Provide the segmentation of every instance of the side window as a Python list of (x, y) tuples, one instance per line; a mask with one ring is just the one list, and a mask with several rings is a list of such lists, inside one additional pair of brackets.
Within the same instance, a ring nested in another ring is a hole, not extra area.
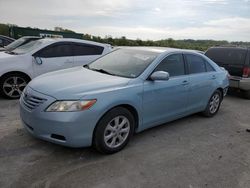
[(92, 45), (90, 45), (77, 44), (73, 45), (74, 47), (74, 56), (78, 56), (93, 55), (101, 55), (104, 49), (103, 47)]
[(169, 73), (170, 77), (184, 75), (185, 73), (185, 69), (184, 62), (182, 54), (175, 54), (167, 57), (159, 64), (155, 70), (156, 71), (165, 71)]
[(186, 58), (188, 64), (189, 74), (193, 74), (198, 73), (206, 72), (206, 67), (204, 59), (196, 55), (189, 54), (185, 54)]
[(247, 55), (246, 50), (242, 49), (233, 49), (235, 50), (231, 49), (233, 50), (228, 50), (227, 53), (228, 61), (226, 61), (230, 64), (244, 64), (245, 62), (246, 55), (246, 53)]
[(39, 53), (39, 57), (47, 58), (60, 57), (73, 56), (73, 50), (72, 45), (68, 44), (56, 44), (58, 45), (54, 45), (50, 47), (48, 47), (44, 49)]
[(209, 62), (205, 61), (206, 63), (206, 68), (207, 72), (211, 72), (215, 71), (215, 70)]
[(3, 47), (4, 45), (4, 43), (2, 39), (0, 39), (0, 47)]

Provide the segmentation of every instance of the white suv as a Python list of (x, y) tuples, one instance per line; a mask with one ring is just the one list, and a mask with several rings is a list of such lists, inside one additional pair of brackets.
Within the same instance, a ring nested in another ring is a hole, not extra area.
[(81, 66), (89, 63), (93, 61), (103, 55), (108, 53), (112, 50), (112, 46), (108, 44), (104, 44), (88, 41), (77, 39), (39, 39), (41, 40), (32, 41), (26, 44), (19, 47), (12, 51), (0, 52), (0, 92), (4, 97), (14, 99), (19, 98), (22, 92), (22, 91), (30, 80), (42, 74), (49, 72), (76, 66)]

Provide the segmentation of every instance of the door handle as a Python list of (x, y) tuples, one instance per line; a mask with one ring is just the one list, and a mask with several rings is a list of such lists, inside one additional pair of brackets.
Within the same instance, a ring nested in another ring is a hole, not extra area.
[(211, 78), (212, 80), (216, 79), (216, 76), (214, 74)]
[(186, 80), (185, 79), (182, 83), (182, 85), (188, 85), (190, 83)]

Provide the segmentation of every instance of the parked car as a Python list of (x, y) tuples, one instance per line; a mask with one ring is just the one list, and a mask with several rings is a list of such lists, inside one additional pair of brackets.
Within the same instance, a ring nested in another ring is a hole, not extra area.
[(139, 132), (154, 126), (180, 118), (195, 113), (200, 112), (209, 117), (214, 116), (218, 111), (229, 84), (228, 82), (227, 71), (221, 68), (208, 58), (202, 54), (193, 51), (162, 48), (122, 48), (110, 53), (83, 67), (78, 67), (46, 74), (40, 76), (29, 83), (22, 95), (20, 102), (20, 111), (21, 119), (25, 128), (33, 135), (41, 139), (66, 146), (75, 147), (84, 147), (93, 145), (100, 151), (106, 153), (113, 153), (118, 151), (125, 147), (134, 132)]
[(48, 72), (57, 70), (61, 69), (70, 68), (75, 66), (84, 65), (89, 63), (112, 50), (111, 46), (107, 44), (103, 44), (84, 40), (76, 39), (41, 39), (32, 41), (15, 49), (10, 52), (8, 51), (0, 53), (0, 93), (5, 97), (13, 99), (19, 98), (22, 92), (22, 91), (29, 81), (37, 76)]
[(23, 45), (31, 41), (36, 40), (42, 39), (40, 38), (42, 37), (30, 36), (24, 36), (26, 37), (22, 37), (14, 41), (8, 45), (4, 47), (0, 48), (0, 51), (11, 51), (22, 45)]
[(211, 47), (213, 48), (209, 48), (206, 52), (205, 55), (211, 59), (220, 66), (225, 68), (229, 73), (231, 75), (230, 78), (230, 87), (233, 88), (241, 90), (244, 94), (246, 98), (250, 99), (250, 50), (249, 48), (239, 47)]
[(0, 35), (0, 47), (4, 47), (8, 45), (14, 41), (15, 41), (15, 39), (2, 35)]

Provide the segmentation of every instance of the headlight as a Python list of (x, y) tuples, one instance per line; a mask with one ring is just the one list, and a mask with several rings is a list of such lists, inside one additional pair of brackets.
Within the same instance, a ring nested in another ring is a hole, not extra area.
[(73, 101), (57, 101), (53, 103), (48, 107), (46, 111), (49, 112), (66, 112), (81, 111), (86, 110), (93, 106), (96, 102), (96, 99), (94, 99), (92, 100)]

